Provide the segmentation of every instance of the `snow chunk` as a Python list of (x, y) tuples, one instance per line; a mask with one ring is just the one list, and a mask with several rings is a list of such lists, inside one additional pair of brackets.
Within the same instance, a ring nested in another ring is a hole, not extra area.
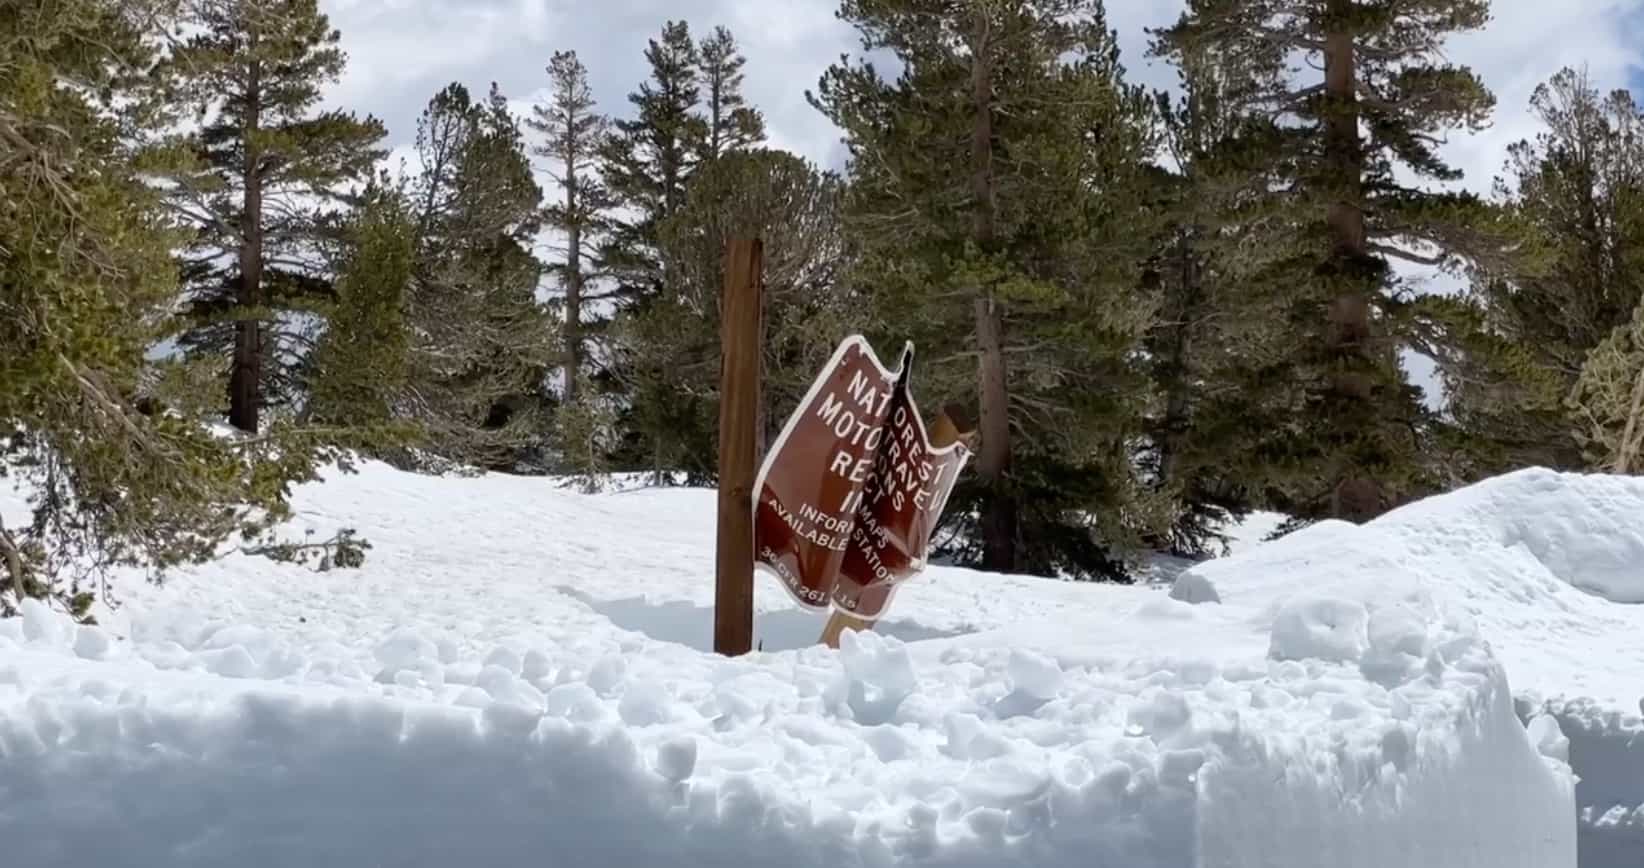
[(847, 631), (841, 636), (839, 656), (844, 669), (847, 702), (855, 720), (865, 725), (876, 725), (891, 720), (902, 703), (916, 691), (917, 681), (906, 646), (898, 640), (871, 632)]
[(509, 669), (493, 664), (487, 664), (481, 670), (475, 680), (475, 686), (481, 689), (498, 702), (537, 709), (544, 709), (546, 701), (544, 695), (533, 686), (521, 680)]
[(1206, 603), (1220, 603), (1221, 599), (1214, 583), (1201, 572), (1195, 569), (1188, 569), (1176, 578), (1169, 593), (1170, 598), (1193, 604)]
[(547, 655), (540, 650), (534, 648), (527, 651), (523, 657), (521, 668), (522, 677), (534, 682), (546, 679), (552, 674), (551, 662)]
[(597, 661), (587, 675), (587, 685), (602, 696), (610, 696), (626, 676), (626, 663), (620, 656), (606, 656)]
[(1370, 644), (1367, 629), (1370, 615), (1362, 603), (1352, 600), (1327, 597), (1303, 596), (1284, 604), (1272, 626), (1269, 656), (1277, 660), (1302, 660), (1310, 658), (1355, 663), (1364, 655)]
[(522, 670), (522, 660), (520, 655), (511, 649), (503, 646), (498, 646), (484, 660), (485, 666), (496, 666), (506, 670), (511, 674), (518, 675)]
[(1542, 755), (1568, 764), (1570, 741), (1563, 733), (1556, 718), (1549, 714), (1540, 714), (1530, 720), (1527, 731), (1531, 741)]
[(68, 630), (67, 620), (51, 610), (47, 604), (38, 599), (30, 597), (22, 600), (20, 607), (23, 625), (22, 630), (24, 641), (52, 645), (62, 645), (65, 641)]
[(1036, 699), (1049, 699), (1055, 697), (1061, 685), (1063, 673), (1059, 664), (1049, 657), (1026, 649), (1013, 649), (1009, 661), (1008, 676), (1015, 691)]
[(1144, 692), (1137, 703), (1130, 708), (1127, 717), (1126, 734), (1132, 736), (1146, 735), (1155, 738), (1165, 736), (1187, 725), (1191, 719), (1191, 711), (1181, 693), (1154, 687)]
[(697, 740), (687, 736), (670, 739), (659, 746), (657, 752), (656, 771), (666, 779), (678, 783), (690, 778), (696, 766), (698, 753)]
[(256, 661), (245, 647), (237, 644), (227, 648), (200, 652), (198, 656), (210, 671), (222, 676), (232, 678), (252, 678), (258, 674), (258, 666)]
[(386, 670), (416, 669), (425, 661), (440, 662), (439, 651), (435, 644), (413, 629), (401, 629), (377, 646), (375, 652), (376, 659)]
[(97, 627), (90, 625), (82, 625), (76, 630), (73, 648), (76, 655), (84, 659), (93, 660), (101, 660), (108, 657), (111, 649), (111, 642), (107, 634)]
[(647, 726), (665, 723), (672, 719), (671, 705), (672, 701), (665, 689), (653, 682), (639, 682), (629, 686), (618, 705), (618, 711), (623, 721), (631, 726)]

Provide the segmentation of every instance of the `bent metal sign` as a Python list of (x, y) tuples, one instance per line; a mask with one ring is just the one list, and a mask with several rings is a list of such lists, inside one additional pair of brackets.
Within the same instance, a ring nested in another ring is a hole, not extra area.
[(897, 372), (884, 368), (863, 336), (850, 336), (839, 346), (769, 450), (754, 485), (755, 565), (776, 576), (797, 602), (811, 609), (835, 608), (867, 621), (878, 618), (887, 608), (897, 585), (924, 570), (930, 537), (970, 451), (961, 443), (933, 447), (907, 384), (912, 346), (907, 347)]

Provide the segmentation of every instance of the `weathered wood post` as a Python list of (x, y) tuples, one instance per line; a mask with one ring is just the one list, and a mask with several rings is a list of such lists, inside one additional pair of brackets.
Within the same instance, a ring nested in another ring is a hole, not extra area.
[(714, 652), (732, 656), (748, 653), (753, 647), (753, 572), (754, 566), (752, 498), (757, 469), (756, 448), (761, 389), (760, 374), (761, 347), (762, 243), (760, 239), (734, 238), (728, 243), (725, 254), (721, 314), (721, 365), (718, 464), (718, 496), (714, 630)]

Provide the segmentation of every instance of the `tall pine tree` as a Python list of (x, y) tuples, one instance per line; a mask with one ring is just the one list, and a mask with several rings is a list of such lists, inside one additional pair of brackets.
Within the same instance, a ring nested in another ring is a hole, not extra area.
[(562, 236), (562, 257), (548, 265), (547, 273), (558, 281), (562, 295), (562, 325), (563, 358), (561, 369), (563, 404), (574, 404), (585, 376), (584, 308), (587, 302), (603, 300), (588, 294), (590, 282), (600, 274), (599, 247), (610, 228), (611, 197), (598, 173), (596, 158), (609, 130), (609, 120), (597, 111), (585, 66), (574, 52), (555, 52), (547, 68), (551, 86), (546, 101), (535, 105), (528, 125), (543, 138), (533, 152), (548, 159), (553, 167), (547, 170), (560, 187), (559, 200), (545, 208), (544, 225)]
[[(843, 232), (843, 183), (835, 174), (821, 172), (802, 159), (784, 151), (755, 149), (727, 155), (702, 167), (691, 180), (685, 205), (662, 226), (663, 252), (678, 264), (682, 291), (665, 343), (678, 381), (693, 394), (702, 396), (697, 426), (701, 459), (716, 455), (723, 255), (730, 238), (757, 237), (763, 240), (762, 390), (757, 444), (760, 453), (807, 390), (812, 378), (844, 335), (867, 325), (865, 300), (853, 293), (848, 280), (849, 255)], [(688, 467), (706, 476), (713, 468), (705, 461)]]
[(304, 297), (329, 294), (329, 281), (316, 250), (329, 225), (323, 208), (368, 174), (381, 155), (382, 124), (339, 110), (319, 111), (322, 87), (338, 77), (346, 64), (337, 33), (318, 10), (316, 0), (182, 0), (183, 30), (195, 34), (173, 47), (158, 77), (164, 101), (194, 113), (183, 121), (189, 130), (169, 137), (150, 153), (146, 165), (168, 183), (172, 210), (196, 229), (183, 258), (188, 297), (199, 325), (182, 336), (181, 344), (192, 353), (223, 358), (228, 370), (228, 421), (241, 431), (257, 431), (264, 406), (293, 400), (298, 389), (295, 373), (309, 348), (309, 319), (301, 315)]
[(866, 52), (889, 52), (902, 71), (892, 80), (867, 59), (828, 69), (813, 100), (845, 133), (850, 155), (852, 237), (863, 253), (859, 283), (875, 292), (886, 333), (916, 338), (925, 393), (980, 403), (977, 483), (956, 494), (954, 515), (980, 515), (975, 559), (990, 570), (1119, 574), (1116, 550), (1135, 529), (1140, 504), (1130, 452), (1140, 421), (1141, 376), (1132, 359), (1152, 314), (1152, 300), (1135, 289), (1150, 222), (1140, 199), (1141, 167), (1152, 151), (1150, 103), (1139, 89), (1124, 84), (1116, 44), (1096, 0), (960, 0), (844, 0), (839, 14), (858, 28)]
[[(1270, 157), (1293, 173), (1290, 183), (1276, 191), (1297, 221), (1281, 229), (1285, 236), (1307, 238), (1308, 248), (1275, 263), (1263, 283), (1283, 282), (1293, 287), (1287, 316), (1297, 350), (1286, 374), (1301, 391), (1291, 410), (1309, 422), (1280, 431), (1270, 451), (1290, 467), (1280, 506), (1301, 514), (1364, 521), (1421, 488), (1423, 407), (1400, 367), (1401, 323), (1409, 317), (1409, 294), (1391, 270), (1390, 258), (1426, 265), (1447, 264), (1476, 241), (1485, 208), (1474, 196), (1435, 192), (1404, 180), (1449, 182), (1460, 177), (1436, 152), (1443, 133), (1484, 123), (1494, 100), (1471, 70), (1445, 63), (1440, 52), (1448, 35), (1481, 28), (1487, 19), (1487, 0), (1305, 0), (1281, 4), (1258, 0), (1194, 0), (1178, 25), (1160, 35), (1166, 54), (1211, 51), (1268, 65), (1265, 111), (1288, 133), (1270, 149)], [(1318, 77), (1301, 81), (1280, 73), (1280, 65), (1298, 59)]]
[(319, 455), (313, 439), (280, 432), (256, 438), (225, 438), (156, 401), (147, 353), (171, 331), (179, 277), (171, 251), (186, 238), (174, 230), (156, 190), (137, 175), (128, 135), (147, 130), (151, 120), (136, 84), (147, 73), (162, 32), (146, 4), (103, 0), (16, 0), (0, 18), (0, 256), (0, 477), (34, 493), (30, 517), (22, 526), (0, 522), (0, 617), (17, 613), (19, 597), (47, 598), (83, 618), (112, 566), (145, 566), (156, 569), (215, 557), (220, 543), (235, 532), (251, 532), (289, 514), (284, 496), (292, 482), (308, 478)]
[(659, 225), (683, 205), (687, 180), (699, 159), (705, 128), (696, 111), (700, 101), (699, 55), (686, 22), (669, 21), (658, 38), (650, 40), (645, 55), (651, 74), (628, 98), (633, 107), (634, 117), (615, 120), (615, 130), (601, 150), (600, 173), (617, 203), (633, 215), (621, 224), (607, 246), (606, 256), (626, 294), (632, 298), (665, 295), (668, 289), (667, 269), (657, 249)]
[(417, 230), (415, 263), (407, 313), (414, 334), (410, 354), (410, 393), (406, 413), (423, 427), (430, 451), (446, 460), (511, 471), (545, 445), (548, 421), (545, 390), (549, 373), (561, 357), (560, 345), (547, 312), (535, 297), (543, 268), (531, 251), (540, 224), (542, 191), (534, 179), (520, 126), (494, 84), (486, 101), (474, 101), (464, 86), (452, 83), (432, 99), (419, 122), (416, 146), (421, 169), (411, 186)]
[(615, 130), (602, 149), (600, 171), (619, 206), (631, 216), (619, 223), (602, 252), (623, 306), (611, 349), (613, 368), (627, 394), (629, 417), (625, 426), (636, 436), (638, 451), (630, 460), (647, 464), (659, 481), (685, 461), (690, 448), (681, 432), (691, 431), (698, 401), (677, 389), (663, 343), (669, 334), (666, 325), (676, 304), (677, 276), (660, 253), (660, 226), (683, 205), (687, 180), (700, 158), (706, 128), (695, 111), (700, 101), (698, 52), (685, 21), (668, 21), (658, 39), (650, 40), (645, 53), (651, 76), (628, 96), (635, 115), (614, 121)]
[(1223, 541), (1220, 529), (1241, 515), (1261, 495), (1266, 468), (1259, 447), (1261, 433), (1277, 423), (1260, 375), (1280, 353), (1286, 337), (1274, 292), (1260, 290), (1251, 277), (1274, 252), (1269, 246), (1253, 250), (1244, 239), (1283, 217), (1269, 208), (1269, 191), (1284, 178), (1264, 157), (1277, 132), (1259, 102), (1270, 68), (1265, 58), (1229, 57), (1211, 48), (1182, 53), (1179, 58), (1180, 96), (1158, 95), (1164, 130), (1164, 164), (1156, 172), (1158, 201), (1167, 220), (1144, 280), (1159, 291), (1160, 308), (1145, 345), (1155, 398), (1148, 415), (1148, 450), (1144, 458), (1157, 488), (1173, 503), (1171, 525), (1162, 546), (1182, 556), (1212, 555)]
[(704, 276), (687, 274), (663, 244), (664, 226), (685, 207), (692, 178), (701, 168), (754, 145), (763, 138), (763, 122), (741, 95), (743, 60), (729, 31), (720, 28), (698, 45), (684, 22), (669, 22), (645, 52), (651, 75), (629, 98), (636, 111), (633, 118), (618, 120), (603, 155), (601, 171), (620, 208), (632, 216), (618, 226), (603, 254), (623, 307), (612, 336), (614, 368), (628, 394), (630, 412), (629, 425), (638, 442), (630, 461), (647, 463), (660, 480), (671, 470), (685, 470), (689, 479), (700, 482), (713, 477), (712, 427), (704, 423), (711, 398), (695, 381), (682, 381), (677, 359), (693, 332), (676, 327), (678, 322), (694, 315), (688, 298), (703, 290), (688, 283)]

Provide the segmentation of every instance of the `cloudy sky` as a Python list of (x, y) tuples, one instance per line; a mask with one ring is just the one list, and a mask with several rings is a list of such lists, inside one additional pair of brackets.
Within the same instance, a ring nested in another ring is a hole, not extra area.
[[(667, 18), (684, 18), (700, 33), (722, 23), (734, 30), (747, 56), (747, 95), (766, 115), (773, 143), (832, 166), (839, 162), (838, 134), (803, 98), (825, 67), (842, 53), (857, 49), (854, 31), (834, 17), (837, 0), (322, 0), (351, 58), (346, 76), (331, 96), (335, 102), (385, 119), (395, 144), (410, 143), (418, 111), (438, 88), (455, 79), (482, 94), (493, 80), (511, 97), (525, 102), (546, 83), (543, 68), (553, 50), (573, 48), (584, 58), (604, 111), (626, 112), (626, 96), (646, 74), (641, 51)], [(1499, 168), (1505, 145), (1534, 130), (1524, 109), (1531, 89), (1562, 66), (1586, 64), (1595, 80), (1606, 88), (1644, 84), (1644, 0), (1496, 0), (1488, 29), (1452, 40), (1450, 58), (1477, 68), (1498, 97), (1497, 117), (1489, 132), (1452, 141), (1449, 155), (1481, 190)], [(1121, 34), (1128, 68), (1136, 79), (1164, 87), (1173, 81), (1172, 71), (1145, 58), (1146, 28), (1170, 23), (1180, 12), (1178, 0), (1108, 0), (1110, 24)]]
[[(771, 143), (837, 169), (843, 157), (836, 130), (806, 103), (805, 95), (828, 64), (859, 46), (852, 28), (834, 18), (837, 0), (320, 0), (341, 34), (350, 59), (346, 75), (330, 96), (332, 102), (384, 119), (397, 152), (408, 155), (417, 116), (430, 96), (450, 81), (461, 81), (481, 95), (493, 81), (522, 106), (546, 85), (544, 67), (553, 50), (576, 49), (586, 64), (603, 111), (620, 115), (627, 111), (626, 95), (647, 75), (641, 51), (667, 18), (685, 19), (699, 35), (721, 24), (732, 29), (747, 57), (745, 94), (765, 114)], [(1468, 187), (1485, 191), (1501, 167), (1507, 145), (1536, 131), (1526, 106), (1532, 89), (1564, 66), (1585, 66), (1601, 89), (1628, 87), (1644, 92), (1644, 0), (1494, 0), (1492, 22), (1486, 30), (1454, 38), (1448, 48), (1450, 60), (1476, 68), (1499, 100), (1494, 122), (1486, 132), (1454, 138), (1447, 147), (1450, 160), (1466, 172)], [(1171, 69), (1146, 60), (1147, 28), (1168, 24), (1180, 14), (1180, 0), (1107, 0), (1109, 22), (1120, 34), (1126, 65), (1134, 80), (1165, 88), (1175, 81)], [(1414, 359), (1411, 370), (1419, 381), (1430, 382), (1430, 366)], [(1442, 289), (1445, 280), (1434, 277), (1431, 288)]]

